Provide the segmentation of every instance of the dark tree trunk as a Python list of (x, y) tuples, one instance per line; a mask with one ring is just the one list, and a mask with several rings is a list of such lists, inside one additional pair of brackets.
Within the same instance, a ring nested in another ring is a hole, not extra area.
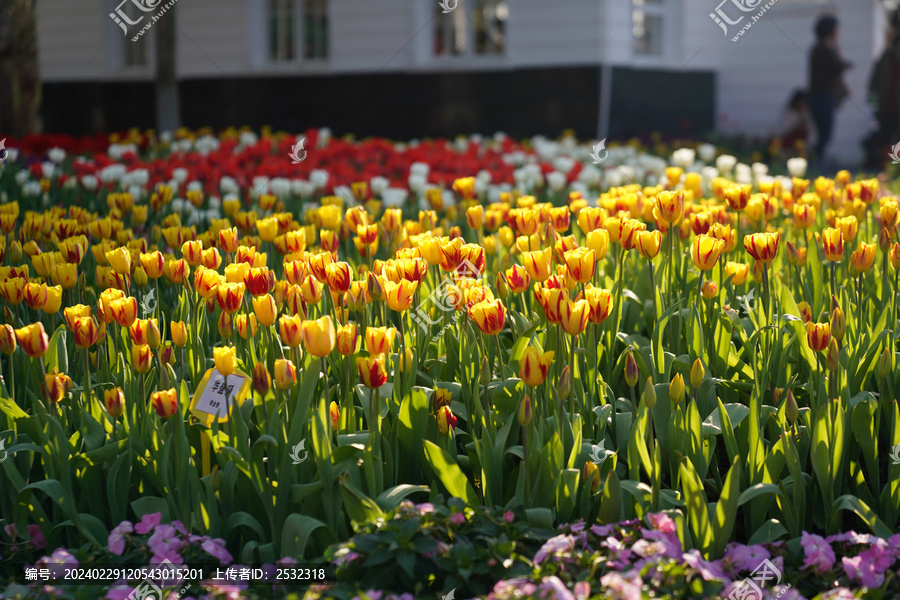
[(36, 130), (37, 107), (39, 84), (36, 19), (34, 12), (34, 0), (1, 0), (0, 5), (0, 89), (0, 131), (8, 132), (17, 137), (21, 137)]
[(178, 90), (176, 66), (176, 4), (164, 14), (154, 25), (156, 37), (156, 122), (158, 131), (168, 131), (173, 132), (181, 126), (180, 100)]

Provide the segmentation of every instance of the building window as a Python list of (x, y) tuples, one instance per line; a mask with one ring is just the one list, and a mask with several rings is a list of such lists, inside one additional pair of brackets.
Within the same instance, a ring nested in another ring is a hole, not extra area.
[(508, 16), (508, 0), (459, 0), (455, 9), (448, 13), (439, 5), (435, 5), (434, 55), (442, 56), (490, 55), (503, 53), (505, 49), (506, 24)]
[(665, 42), (664, 35), (666, 0), (632, 0), (633, 9), (632, 14), (633, 49), (635, 55), (662, 56), (664, 52)]
[[(318, 59), (327, 58), (329, 45), (328, 30), (328, 0), (268, 0), (268, 54), (270, 62), (292, 62), (300, 59)], [(300, 48), (296, 47), (298, 36), (300, 40)]]

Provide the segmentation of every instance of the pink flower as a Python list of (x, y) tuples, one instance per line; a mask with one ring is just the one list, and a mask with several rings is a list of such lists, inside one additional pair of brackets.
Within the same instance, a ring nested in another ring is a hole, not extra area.
[(184, 547), (185, 543), (178, 535), (178, 533), (172, 525), (159, 525), (155, 530), (153, 534), (148, 541), (148, 546), (155, 554), (164, 555), (177, 551)]
[(15, 523), (11, 523), (5, 526), (4, 525), (4, 530), (7, 535), (12, 539), (17, 539), (18, 533)]
[(455, 525), (460, 525), (466, 522), (466, 516), (462, 513), (458, 512), (453, 514), (450, 518), (450, 522)]
[(161, 512), (150, 514), (145, 514), (135, 528), (135, 532), (142, 535), (148, 533), (154, 529), (160, 524), (161, 518)]
[(710, 581), (714, 580), (723, 581), (729, 581), (729, 579), (719, 565), (715, 562), (710, 562), (703, 559), (698, 550), (694, 549), (682, 555), (682, 560), (691, 567), (698, 571), (705, 581)]
[(135, 587), (123, 585), (118, 585), (120, 586), (115, 586), (109, 589), (105, 597), (106, 600), (125, 600), (131, 594)]
[(835, 559), (835, 555), (831, 546), (825, 539), (818, 535), (814, 534), (809, 534), (804, 531), (801, 538), (801, 546), (803, 547), (805, 558), (802, 568), (811, 568), (816, 574), (821, 576), (832, 569)]
[(591, 588), (590, 583), (586, 581), (582, 581), (575, 584), (574, 589), (574, 594), (577, 600), (586, 600), (590, 596)]
[(753, 571), (765, 560), (770, 558), (770, 553), (761, 546), (757, 545), (749, 546), (737, 543), (732, 543), (727, 546), (724, 558), (726, 562), (731, 564), (739, 571)]
[(617, 600), (642, 600), (642, 582), (641, 577), (633, 570), (623, 574), (616, 572), (612, 572), (605, 575), (600, 579), (600, 583), (604, 587), (606, 592), (614, 592), (609, 598)]
[(533, 563), (536, 566), (540, 565), (548, 556), (571, 552), (574, 548), (575, 542), (575, 538), (570, 535), (559, 535), (548, 540), (538, 551), (535, 555)]
[(842, 565), (846, 574), (851, 580), (855, 581), (868, 588), (875, 588), (880, 587), (884, 580), (884, 575), (875, 571), (874, 565), (864, 560), (863, 555), (859, 555), (853, 558), (842, 557)]
[(513, 511), (508, 511), (504, 513), (503, 517), (504, 521), (508, 523), (512, 523), (515, 519), (515, 515)]
[(122, 521), (117, 527), (113, 529), (108, 538), (108, 548), (110, 552), (116, 555), (122, 555), (125, 548), (125, 534), (133, 532), (133, 524), (129, 521)]
[(225, 541), (219, 538), (214, 539), (209, 539), (203, 542), (202, 549), (212, 556), (220, 560), (221, 563), (226, 564), (230, 563), (232, 561), (232, 557), (225, 548)]
[(876, 537), (871, 546), (866, 550), (860, 553), (860, 556), (864, 562), (871, 563), (876, 572), (883, 573), (893, 564), (895, 558), (893, 552), (888, 549), (888, 543), (884, 540)]
[(540, 597), (546, 600), (575, 600), (575, 596), (570, 592), (559, 578), (555, 576), (550, 576), (545, 578), (539, 587), (540, 591)]
[(32, 524), (27, 526), (27, 530), (30, 538), (29, 545), (35, 549), (42, 549), (46, 547), (46, 542), (41, 530), (38, 525)]
[(647, 518), (653, 528), (664, 533), (673, 533), (677, 534), (677, 529), (675, 521), (665, 513), (648, 513)]

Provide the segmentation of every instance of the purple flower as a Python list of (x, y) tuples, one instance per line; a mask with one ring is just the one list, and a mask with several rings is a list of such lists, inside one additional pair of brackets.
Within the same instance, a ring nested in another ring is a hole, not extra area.
[(4, 530), (7, 535), (13, 540), (17, 538), (18, 532), (15, 523), (11, 523), (4, 526)]
[(725, 574), (719, 565), (714, 562), (710, 562), (703, 559), (698, 550), (694, 549), (682, 555), (682, 560), (691, 567), (699, 572), (703, 579), (707, 581), (717, 580), (726, 582), (730, 580)]
[(227, 564), (232, 561), (232, 557), (229, 552), (225, 549), (225, 541), (219, 538), (208, 539), (202, 543), (201, 548), (210, 555), (220, 560), (221, 564)]
[(62, 548), (58, 548), (49, 556), (45, 556), (38, 560), (35, 566), (39, 569), (49, 569), (52, 579), (58, 579), (62, 578), (66, 567), (71, 568), (77, 568), (79, 563), (72, 554)]
[(604, 526), (597, 525), (593, 525), (590, 529), (593, 534), (597, 536), (602, 538), (607, 536), (613, 531), (613, 527), (610, 525), (602, 525)]
[(884, 574), (876, 572), (872, 564), (864, 560), (862, 554), (853, 558), (843, 557), (842, 564), (845, 572), (850, 579), (859, 583), (868, 588), (877, 588), (884, 582)]
[(177, 531), (183, 535), (188, 535), (188, 531), (180, 520), (174, 520), (171, 524)]
[(736, 543), (732, 543), (727, 546), (724, 558), (726, 562), (731, 564), (739, 571), (752, 571), (759, 567), (762, 561), (770, 558), (770, 553), (761, 546), (757, 545), (749, 546)]
[(523, 598), (533, 596), (538, 588), (528, 579), (524, 577), (520, 577), (507, 580), (502, 580), (496, 583), (489, 597), (492, 600), (510, 598)]
[(105, 597), (108, 600), (125, 600), (130, 595), (134, 588), (132, 586), (122, 585), (118, 585), (120, 586), (115, 586), (109, 589)]
[(802, 568), (811, 568), (816, 574), (821, 576), (832, 569), (835, 559), (835, 554), (829, 543), (825, 539), (818, 535), (814, 534), (809, 534), (804, 531), (801, 537), (801, 545), (804, 551), (805, 559)]
[(580, 520), (570, 526), (570, 532), (575, 533), (583, 532), (585, 528), (585, 524), (583, 520)]
[(876, 537), (871, 546), (866, 550), (860, 553), (860, 556), (864, 562), (872, 564), (875, 571), (883, 574), (893, 563), (895, 558), (893, 552), (888, 549), (887, 541)]
[(116, 555), (122, 555), (125, 548), (125, 534), (133, 532), (133, 524), (129, 521), (123, 521), (118, 526), (113, 529), (108, 538), (108, 548), (110, 552)]
[(347, 547), (343, 547), (336, 553), (333, 561), (335, 565), (339, 567), (352, 562), (360, 557), (360, 554), (353, 552)]
[(30, 538), (29, 543), (30, 546), (35, 549), (42, 549), (46, 547), (46, 541), (39, 526), (35, 524), (31, 524), (26, 527)]
[[(375, 590), (368, 590), (363, 594), (367, 600), (380, 600), (383, 594), (383, 592)], [(362, 600), (360, 596), (354, 596), (352, 600)]]
[(503, 516), (504, 521), (507, 523), (512, 523), (515, 519), (515, 513), (511, 511), (506, 511)]
[(145, 514), (135, 528), (136, 533), (143, 535), (155, 529), (161, 523), (161, 512), (150, 514)]
[(533, 563), (536, 566), (540, 565), (548, 556), (566, 552), (570, 552), (574, 549), (575, 539), (572, 535), (559, 535), (548, 540), (538, 551), (535, 555)]
[(612, 572), (605, 575), (600, 579), (601, 585), (606, 588), (605, 592), (614, 592), (609, 598), (617, 600), (642, 600), (642, 583), (640, 575), (633, 570), (623, 574), (616, 572)]
[(275, 562), (280, 567), (285, 568), (294, 566), (299, 563), (294, 557), (286, 556)]
[(541, 598), (544, 600), (575, 600), (575, 596), (570, 592), (559, 578), (555, 576), (550, 576), (545, 578), (538, 588), (541, 590)]
[(680, 541), (677, 536), (677, 533), (671, 532), (664, 532), (660, 530), (643, 530), (643, 534), (645, 539), (659, 542), (663, 547), (664, 554), (669, 558), (678, 558), (683, 554), (683, 549)]
[(458, 512), (450, 515), (450, 522), (455, 525), (460, 525), (466, 522), (466, 516), (462, 513)]
[(421, 514), (432, 513), (435, 509), (434, 505), (430, 503), (423, 503), (415, 506)]
[(180, 538), (175, 528), (171, 525), (159, 525), (155, 530), (153, 534), (148, 541), (149, 548), (156, 554), (164, 555), (172, 552), (176, 552), (185, 546), (185, 542)]

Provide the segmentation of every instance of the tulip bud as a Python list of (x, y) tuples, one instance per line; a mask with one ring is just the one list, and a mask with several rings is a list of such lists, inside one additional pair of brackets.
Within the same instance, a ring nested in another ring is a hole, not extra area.
[(480, 382), (482, 386), (487, 386), (491, 381), (491, 371), (489, 363), (487, 357), (483, 357), (481, 365), (480, 374)]
[(450, 405), (452, 394), (451, 390), (443, 388), (435, 388), (432, 397), (432, 407), (435, 412), (441, 407)]
[(837, 342), (833, 336), (828, 344), (826, 356), (826, 366), (828, 370), (833, 372), (838, 370), (840, 366), (840, 360)]
[(799, 415), (799, 409), (795, 398), (791, 390), (788, 390), (784, 403), (785, 403), (785, 416), (789, 423), (793, 424), (797, 419)]
[(585, 463), (583, 470), (583, 480), (585, 486), (590, 486), (591, 495), (599, 490), (600, 481), (599, 468), (594, 462), (590, 461)]
[(683, 400), (685, 393), (684, 383), (682, 375), (678, 372), (673, 378), (670, 383), (669, 390), (669, 396), (673, 403), (677, 405)]
[(264, 397), (269, 390), (271, 383), (271, 379), (267, 370), (265, 363), (259, 361), (254, 368), (252, 380), (252, 384), (255, 391)]
[(367, 277), (367, 286), (369, 294), (373, 301), (381, 301), (384, 297), (383, 289), (376, 275), (370, 271)]
[(572, 381), (571, 372), (568, 365), (563, 368), (557, 387), (558, 396), (562, 399), (568, 399), (572, 392)]
[(881, 377), (886, 377), (891, 374), (892, 361), (892, 357), (889, 348), (885, 347), (879, 358), (878, 363), (878, 372)]
[(8, 253), (9, 257), (11, 263), (18, 264), (22, 259), (23, 253), (23, 249), (21, 243), (17, 241), (14, 241), (9, 244), (9, 249)]
[(883, 253), (889, 252), (891, 246), (891, 242), (890, 233), (888, 229), (882, 228), (879, 235), (879, 247)]
[(533, 417), (533, 408), (531, 399), (529, 395), (525, 395), (519, 405), (517, 418), (521, 427), (526, 427), (531, 424)]
[(832, 338), (833, 336), (840, 343), (846, 331), (846, 321), (843, 312), (838, 305), (832, 311), (830, 326)]
[(501, 300), (505, 300), (507, 297), (509, 292), (509, 288), (507, 283), (506, 278), (502, 271), (497, 273), (495, 284), (497, 291), (497, 295)]
[(698, 357), (693, 364), (690, 373), (690, 378), (691, 386), (695, 389), (699, 388), (705, 376), (705, 370), (701, 361)]
[(626, 358), (624, 370), (625, 380), (629, 387), (633, 387), (637, 384), (639, 375), (639, 368), (635, 359), (631, 351), (629, 351)]
[(708, 300), (716, 296), (717, 292), (717, 286), (716, 282), (707, 280), (702, 285), (701, 292), (703, 297)]
[(218, 347), (213, 349), (215, 369), (221, 374), (226, 377), (234, 372), (236, 360), (236, 349), (233, 347)]
[(113, 418), (117, 418), (123, 414), (125, 405), (124, 391), (120, 388), (116, 387), (111, 389), (105, 390), (103, 394), (104, 405), (107, 411)]
[(340, 410), (336, 402), (332, 401), (330, 404), (329, 409), (330, 417), (333, 430), (337, 431), (339, 429), (340, 415)]
[(296, 368), (290, 360), (282, 359), (277, 359), (275, 362), (275, 366), (274, 377), (276, 386), (282, 390), (290, 388), (296, 381)]
[[(647, 407), (652, 410), (655, 406), (657, 398), (654, 385), (651, 378), (648, 377), (642, 395), (642, 400)], [(678, 377), (680, 381), (682, 376), (678, 375)], [(683, 381), (681, 387), (683, 393)]]
[(135, 269), (133, 277), (133, 281), (137, 286), (142, 287), (146, 286), (148, 282), (148, 277), (146, 272), (142, 266), (140, 266)]
[(159, 359), (162, 364), (169, 365), (174, 365), (175, 359), (173, 346), (169, 344), (165, 344), (159, 354)]
[(62, 376), (55, 374), (47, 374), (45, 377), (45, 384), (48, 398), (51, 402), (56, 403), (60, 402), (66, 395), (66, 385), (65, 380)]
[(438, 429), (441, 435), (449, 435), (450, 429), (455, 430), (457, 419), (453, 414), (449, 406), (442, 406), (437, 413), (436, 418)]

